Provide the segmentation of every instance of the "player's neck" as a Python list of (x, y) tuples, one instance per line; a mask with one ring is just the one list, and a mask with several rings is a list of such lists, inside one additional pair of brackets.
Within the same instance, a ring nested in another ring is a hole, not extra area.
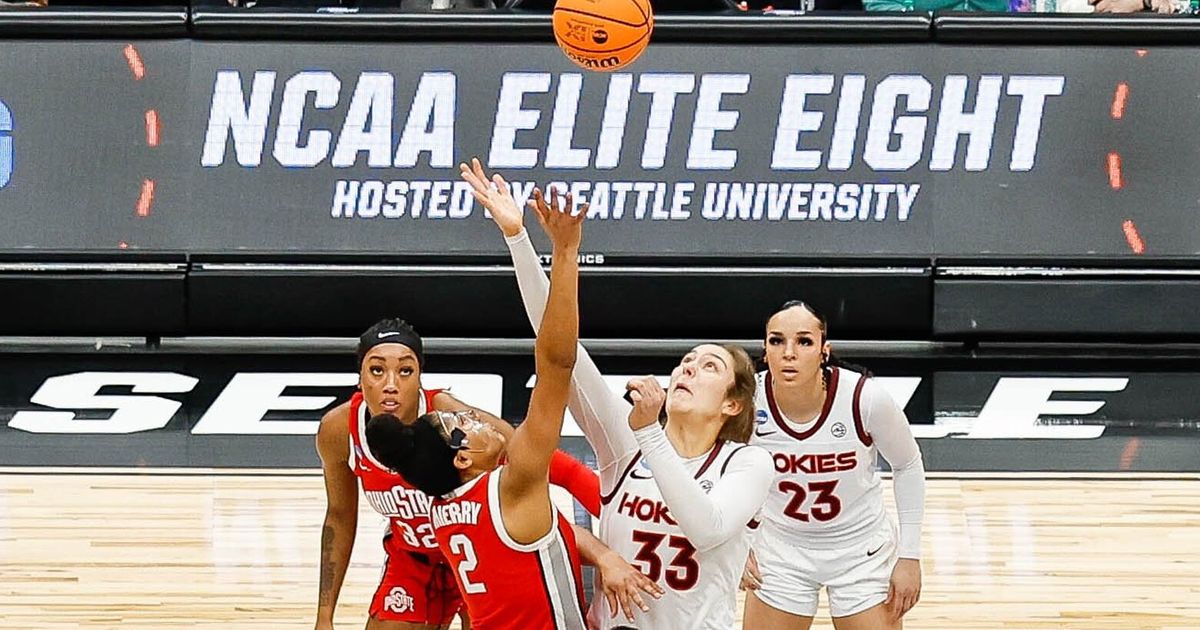
[(776, 404), (781, 412), (789, 419), (795, 422), (802, 423), (807, 422), (819, 414), (824, 405), (826, 394), (825, 380), (821, 372), (817, 372), (812, 377), (799, 381), (788, 382), (772, 379), (772, 392)]
[(459, 486), (456, 490), (461, 488), (484, 474), (487, 471), (483, 471), (474, 469), (470, 469), (461, 472), (459, 476), (460, 480)]
[(719, 418), (715, 421), (698, 418), (669, 417), (665, 429), (668, 439), (678, 454), (685, 459), (698, 457), (708, 452), (716, 441), (724, 421)]

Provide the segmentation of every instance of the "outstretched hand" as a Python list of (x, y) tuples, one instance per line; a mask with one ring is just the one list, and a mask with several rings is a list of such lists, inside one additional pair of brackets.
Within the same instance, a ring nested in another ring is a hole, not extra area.
[(493, 220), (507, 237), (516, 236), (523, 228), (523, 211), (512, 195), (506, 181), (498, 173), (494, 173), (489, 180), (478, 158), (472, 158), (470, 165), (464, 163), (460, 164), (460, 176), (471, 185), (474, 198), (487, 209)]
[(661, 587), (616, 554), (610, 552), (597, 567), (600, 575), (600, 589), (607, 600), (613, 619), (620, 612), (632, 623), (635, 619), (635, 611), (649, 612), (650, 608), (642, 594), (654, 599), (660, 599), (664, 592)]
[(588, 204), (582, 205), (577, 213), (572, 214), (573, 198), (569, 192), (566, 196), (566, 203), (561, 208), (558, 198), (553, 188), (549, 189), (551, 198), (549, 202), (544, 198), (540, 189), (534, 188), (533, 197), (528, 204), (535, 212), (539, 222), (551, 241), (555, 249), (578, 249), (581, 239), (581, 225), (588, 209)]

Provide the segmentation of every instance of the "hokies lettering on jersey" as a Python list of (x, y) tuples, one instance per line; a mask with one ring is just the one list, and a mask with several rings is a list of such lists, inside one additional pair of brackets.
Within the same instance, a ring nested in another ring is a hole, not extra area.
[[(664, 500), (652, 473), (638, 452), (632, 456), (613, 489), (603, 497), (600, 518), (600, 535), (605, 544), (665, 589), (665, 596), (651, 604), (651, 611), (637, 615), (636, 627), (668, 630), (726, 630), (735, 624), (737, 586), (749, 549), (750, 541), (749, 530), (703, 552), (692, 544), (678, 524)], [(744, 445), (719, 442), (704, 456), (684, 461), (685, 465), (704, 491), (709, 491), (725, 472), (731, 459)], [(588, 616), (594, 627), (604, 630), (628, 625), (621, 614), (614, 620), (605, 598), (597, 597)]]
[[(391, 534), (399, 537), (405, 547), (412, 551), (424, 553), (437, 548), (429, 518), (430, 500), (428, 496), (412, 487), (399, 475), (391, 471), (374, 459), (366, 446), (365, 431), (370, 415), (361, 392), (355, 392), (350, 401), (350, 439), (351, 445), (350, 466), (357, 477), (365, 499), (373, 509), (390, 520)], [(434, 408), (433, 399), (441, 390), (421, 390), (418, 405), (418, 416)]]
[(856, 372), (835, 367), (830, 376), (828, 390), (820, 415), (802, 425), (784, 416), (777, 402), (770, 372), (759, 374), (755, 431), (750, 443), (764, 447), (771, 453), (777, 475), (763, 511), (764, 519), (775, 526), (770, 530), (808, 547), (826, 541), (847, 541), (861, 533), (873, 531), (872, 526), (884, 516), (882, 498), (876, 466), (876, 448), (863, 423), (861, 402), (867, 378)]

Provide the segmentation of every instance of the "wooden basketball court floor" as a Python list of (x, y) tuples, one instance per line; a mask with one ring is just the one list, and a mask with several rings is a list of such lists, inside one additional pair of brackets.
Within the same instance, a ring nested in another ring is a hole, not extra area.
[[(324, 510), (322, 479), (312, 472), (161, 471), (0, 469), (0, 630), (223, 628), (232, 630), (311, 629), (316, 593), (319, 530)], [(931, 477), (925, 526), (924, 592), (921, 603), (905, 619), (909, 629), (1200, 629), (1200, 475), (1124, 475), (1118, 476)], [(338, 629), (363, 629), (366, 607), (381, 569), (380, 520), (363, 507), (352, 563), (340, 600)], [(823, 607), (816, 628), (831, 627)]]

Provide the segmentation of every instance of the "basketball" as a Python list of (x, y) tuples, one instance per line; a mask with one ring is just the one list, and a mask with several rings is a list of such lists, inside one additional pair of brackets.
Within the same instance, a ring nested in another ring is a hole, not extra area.
[(648, 45), (653, 26), (653, 15), (649, 0), (557, 0), (553, 14), (553, 28), (557, 44), (573, 62), (588, 70), (607, 72), (623, 68), (638, 58)]

